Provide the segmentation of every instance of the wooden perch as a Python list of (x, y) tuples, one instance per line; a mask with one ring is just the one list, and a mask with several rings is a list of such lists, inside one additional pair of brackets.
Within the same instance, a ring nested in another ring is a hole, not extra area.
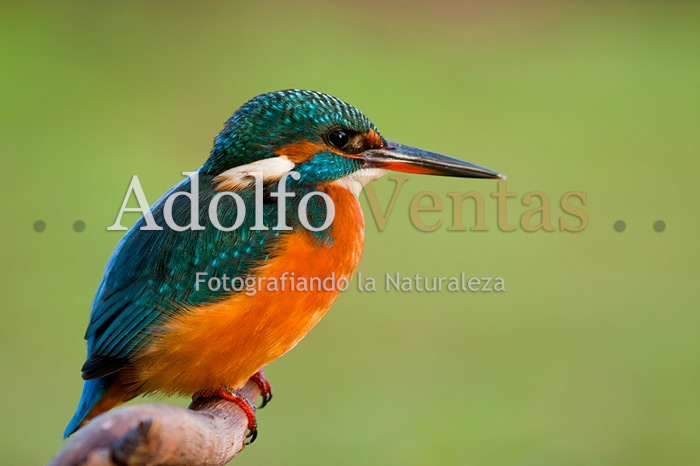
[[(224, 465), (243, 449), (248, 422), (245, 414), (236, 403), (218, 398), (200, 398), (192, 403), (189, 409), (161, 404), (147, 404), (128, 406), (115, 409), (96, 417), (72, 436), (67, 443), (48, 464), (48, 466), (122, 466), (173, 465), (187, 466), (196, 465)], [(249, 382), (241, 391), (248, 400), (256, 400), (261, 393), (256, 383)]]

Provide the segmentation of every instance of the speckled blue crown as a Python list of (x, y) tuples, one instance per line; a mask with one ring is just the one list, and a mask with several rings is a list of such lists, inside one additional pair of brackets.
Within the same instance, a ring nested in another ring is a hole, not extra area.
[(227, 121), (224, 128), (215, 139), (213, 149), (205, 167), (206, 172), (219, 172), (229, 168), (273, 156), (276, 149), (304, 139), (314, 142), (321, 140), (322, 136), (333, 128), (351, 128), (366, 134), (371, 129), (379, 133), (370, 120), (356, 108), (337, 98), (323, 93), (308, 90), (291, 89), (261, 94), (247, 102)]

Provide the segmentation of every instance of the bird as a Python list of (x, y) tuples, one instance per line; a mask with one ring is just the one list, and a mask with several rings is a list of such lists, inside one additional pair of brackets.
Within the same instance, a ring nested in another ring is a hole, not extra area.
[[(468, 162), (386, 139), (361, 111), (334, 96), (310, 90), (289, 89), (262, 94), (246, 102), (225, 123), (203, 165), (164, 194), (122, 237), (109, 259), (93, 302), (86, 332), (87, 356), (82, 368), (83, 390), (75, 413), (64, 432), (65, 439), (96, 416), (138, 396), (148, 394), (227, 398), (239, 405), (248, 418), (247, 444), (257, 437), (256, 411), (272, 398), (272, 389), (263, 372), (267, 365), (293, 348), (323, 317), (341, 292), (339, 288), (293, 289), (293, 279), (349, 280), (360, 260), (364, 241), (365, 224), (358, 197), (364, 185), (390, 171), (470, 178), (504, 179), (502, 174)], [(254, 293), (223, 286), (203, 286), (202, 277), (224, 278), (241, 281), (250, 279), (277, 283), (277, 289), (258, 285)], [(251, 380), (259, 385), (263, 401), (258, 407), (239, 392)], [(332, 224), (322, 228), (332, 208)], [(280, 196), (279, 189), (284, 182), (288, 194)], [(194, 191), (198, 187), (194, 200), (183, 195)], [(192, 212), (193, 201), (198, 203), (198, 211)], [(193, 228), (182, 229), (190, 221)]]

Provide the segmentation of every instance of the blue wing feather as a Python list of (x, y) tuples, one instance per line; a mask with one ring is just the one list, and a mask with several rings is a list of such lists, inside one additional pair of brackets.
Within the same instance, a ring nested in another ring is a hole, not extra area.
[[(281, 232), (270, 230), (250, 230), (254, 219), (252, 208), (240, 229), (230, 232), (219, 231), (208, 221), (207, 207), (215, 193), (211, 177), (200, 176), (200, 223), (205, 229), (179, 232), (169, 228), (164, 220), (163, 209), (166, 198), (176, 192), (190, 192), (191, 178), (185, 179), (162, 197), (151, 209), (155, 222), (164, 229), (155, 231), (140, 229), (147, 224), (142, 217), (119, 243), (108, 263), (94, 302), (86, 335), (88, 346), (88, 357), (83, 369), (83, 379), (103, 377), (119, 370), (150, 335), (151, 331), (169, 315), (180, 312), (184, 309), (214, 301), (227, 292), (222, 289), (214, 292), (205, 286), (195, 287), (196, 272), (203, 272), (220, 278), (225, 272), (229, 277), (239, 276), (244, 277), (254, 272), (255, 268), (270, 256)], [(173, 204), (173, 218), (179, 226), (190, 223), (190, 202), (181, 195)], [(219, 204), (219, 218), (222, 225), (232, 225), (237, 215), (235, 202), (225, 202), (223, 198)], [(263, 211), (266, 225), (276, 224), (276, 209), (274, 204), (265, 204)], [(247, 206), (252, 206), (254, 190), (239, 191)]]

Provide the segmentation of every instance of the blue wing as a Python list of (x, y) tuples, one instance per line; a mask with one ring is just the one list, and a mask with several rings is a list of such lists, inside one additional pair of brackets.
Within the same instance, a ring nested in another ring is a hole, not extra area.
[[(164, 220), (163, 209), (167, 197), (177, 192), (190, 192), (192, 179), (186, 178), (162, 197), (151, 209), (155, 222), (164, 229), (153, 231), (140, 229), (147, 224), (142, 217), (119, 243), (108, 262), (103, 279), (96, 295), (85, 337), (88, 343), (88, 357), (82, 369), (84, 379), (96, 379), (119, 371), (148, 339), (152, 329), (173, 313), (183, 312), (183, 308), (204, 304), (219, 299), (226, 291), (212, 291), (206, 286), (196, 287), (196, 272), (206, 272), (208, 277), (221, 277), (224, 273), (230, 277), (251, 275), (259, 265), (270, 257), (280, 237), (280, 231), (268, 230), (250, 230), (253, 223), (254, 189), (237, 192), (251, 208), (242, 226), (235, 231), (225, 232), (215, 229), (208, 219), (208, 205), (215, 193), (211, 177), (200, 176), (200, 223), (205, 229), (179, 232), (169, 228)], [(187, 225), (190, 221), (190, 201), (180, 195), (173, 204), (173, 218), (178, 225)], [(219, 203), (219, 218), (222, 225), (232, 225), (238, 213), (232, 199), (224, 197)], [(266, 225), (276, 225), (276, 205), (267, 202), (263, 210)]]

